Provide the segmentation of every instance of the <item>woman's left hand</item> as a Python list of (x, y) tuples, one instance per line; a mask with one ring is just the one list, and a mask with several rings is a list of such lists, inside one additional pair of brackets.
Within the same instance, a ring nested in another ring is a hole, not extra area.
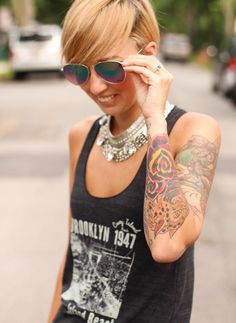
[(166, 105), (169, 89), (173, 79), (173, 77), (158, 60), (155, 56), (151, 55), (143, 55), (137, 54), (135, 55), (131, 55), (123, 61), (122, 65), (127, 72), (132, 72), (134, 81), (137, 91), (137, 100), (140, 107), (145, 118), (151, 118), (154, 116), (163, 116)]

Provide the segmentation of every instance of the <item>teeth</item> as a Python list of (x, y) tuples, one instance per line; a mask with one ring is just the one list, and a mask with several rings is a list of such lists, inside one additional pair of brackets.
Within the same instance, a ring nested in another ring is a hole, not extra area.
[(111, 101), (114, 97), (114, 95), (110, 95), (112, 96), (104, 97), (98, 97), (98, 100), (101, 102), (107, 102)]

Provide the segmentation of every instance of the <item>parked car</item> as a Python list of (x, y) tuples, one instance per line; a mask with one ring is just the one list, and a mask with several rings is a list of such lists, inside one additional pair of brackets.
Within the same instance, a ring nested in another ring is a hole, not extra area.
[(219, 92), (226, 96), (231, 97), (236, 103), (236, 36), (230, 39), (226, 44), (218, 53), (215, 58), (213, 78), (213, 89), (215, 92)]
[(16, 79), (22, 79), (29, 73), (50, 71), (60, 73), (61, 63), (61, 52), (60, 48), (61, 34), (61, 28), (56, 25), (45, 25), (35, 24), (35, 25), (24, 27), (14, 27), (10, 32), (11, 64)]
[(190, 55), (192, 51), (192, 46), (190, 40), (190, 39), (186, 34), (168, 33), (162, 37), (160, 44), (160, 52), (164, 60), (176, 60), (184, 62), (188, 60)]

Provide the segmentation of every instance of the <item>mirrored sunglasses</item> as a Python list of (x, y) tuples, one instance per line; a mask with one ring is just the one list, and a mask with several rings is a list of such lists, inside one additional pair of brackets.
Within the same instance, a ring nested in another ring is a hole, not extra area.
[[(97, 75), (98, 75), (104, 80), (109, 83), (115, 84), (120, 83), (124, 81), (126, 76), (126, 73), (122, 66), (121, 62), (111, 60), (109, 61), (99, 62), (94, 65), (94, 69)], [(89, 67), (83, 64), (66, 64), (62, 69), (64, 75), (66, 79), (75, 85), (80, 85), (85, 84), (88, 80), (90, 76), (90, 71)]]
[[(113, 60), (108, 60), (106, 61), (99, 62), (93, 65), (96, 73), (98, 75), (104, 80), (109, 83), (116, 84), (121, 83), (125, 80), (126, 74), (125, 70), (124, 70), (121, 62)], [(75, 85), (80, 85), (85, 84), (88, 80), (90, 76), (90, 71), (89, 67), (83, 64), (67, 64), (61, 69), (66, 79)], [(142, 48), (136, 53), (139, 54), (142, 52), (144, 48)]]

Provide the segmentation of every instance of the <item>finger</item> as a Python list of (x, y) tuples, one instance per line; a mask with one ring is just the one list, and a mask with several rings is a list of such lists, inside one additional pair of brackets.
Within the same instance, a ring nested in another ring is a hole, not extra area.
[(155, 74), (147, 68), (143, 67), (144, 66), (133, 65), (131, 66), (124, 66), (124, 70), (128, 72), (133, 72), (139, 74), (142, 78), (145, 84), (150, 84), (150, 80), (157, 76), (156, 74)]
[(135, 58), (142, 59), (155, 60), (157, 59), (156, 56), (152, 55), (148, 55), (136, 54), (132, 55), (134, 54), (130, 55), (125, 59), (127, 59), (132, 58), (130, 59)]
[(170, 80), (171, 82), (173, 78), (171, 74), (168, 72), (163, 71), (162, 69), (157, 73), (152, 72), (151, 70), (142, 66), (133, 65), (131, 66), (124, 66), (124, 70), (128, 72), (133, 72), (139, 74), (145, 83), (150, 85), (155, 83), (158, 82), (165, 82), (169, 83)]
[(130, 61), (131, 62), (136, 61), (134, 60), (139, 61), (146, 61), (146, 62), (151, 64), (155, 64), (157, 60), (156, 56), (152, 55), (145, 55), (137, 54), (135, 55), (129, 55), (123, 62), (125, 63)]
[[(154, 66), (152, 66), (152, 69), (147, 67), (147, 66), (145, 63), (141, 65), (136, 62), (133, 63), (135, 64), (129, 65), (123, 65), (124, 70), (128, 71), (132, 71), (143, 74), (144, 75), (148, 77), (153, 77), (154, 75), (158, 76), (156, 75), (160, 73), (167, 75), (169, 75), (171, 74), (160, 65), (158, 64)], [(154, 72), (158, 72), (157, 74)]]
[(141, 66), (146, 68), (153, 72), (159, 71), (162, 70), (167, 72), (167, 71), (161, 63), (161, 62), (156, 59), (155, 60), (154, 62), (152, 59), (152, 61), (145, 59), (139, 58), (141, 59), (133, 58), (134, 59), (129, 58), (122, 62), (123, 67), (128, 66)]

